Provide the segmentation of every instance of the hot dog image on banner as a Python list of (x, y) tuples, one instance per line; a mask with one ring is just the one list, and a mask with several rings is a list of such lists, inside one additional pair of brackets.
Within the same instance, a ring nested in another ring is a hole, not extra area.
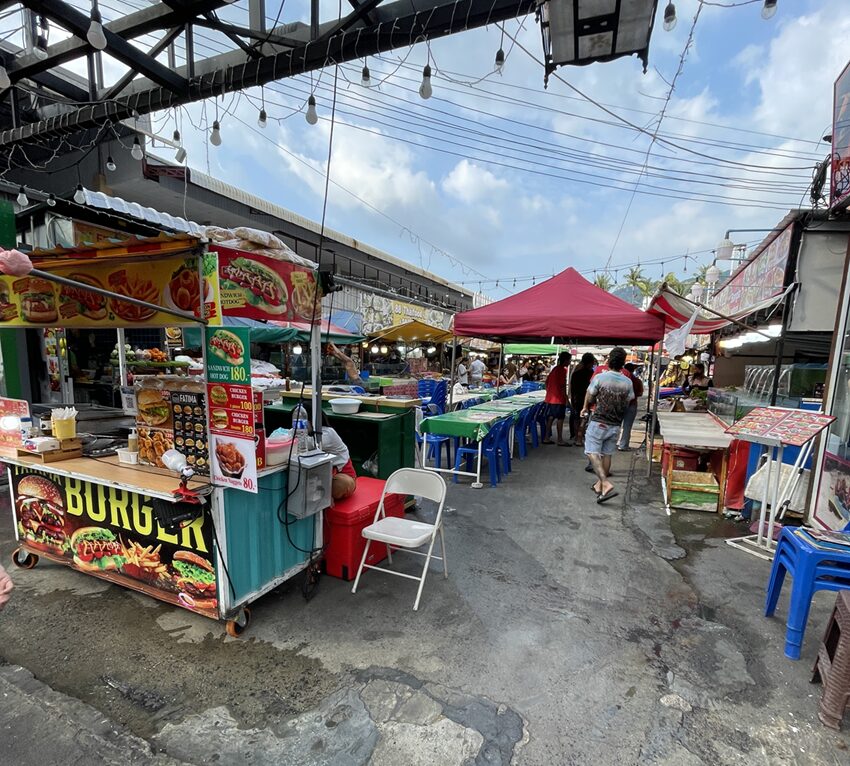
[(212, 618), (218, 618), (218, 599), (213, 561), (214, 554), (207, 516), (203, 515), (174, 532), (167, 531), (156, 522), (152, 499), (144, 495), (14, 465), (10, 470), (17, 539), (28, 549), (39, 555)]

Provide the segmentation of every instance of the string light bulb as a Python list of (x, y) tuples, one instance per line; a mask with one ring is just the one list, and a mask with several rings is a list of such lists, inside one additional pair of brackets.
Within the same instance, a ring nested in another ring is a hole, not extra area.
[(0, 65), (0, 94), (11, 87), (11, 81), (5, 66)]
[(422, 82), (419, 89), (419, 95), (424, 99), (429, 99), (432, 95), (433, 91), (431, 81), (432, 71), (430, 65), (426, 64), (423, 70), (423, 75)]
[(373, 344), (370, 349), (371, 354), (375, 354), (379, 353), (379, 348), (378, 346)]
[(504, 67), (505, 61), (505, 55), (504, 50), (500, 47), (496, 54), (495, 59), (495, 69), (500, 75), (502, 72)]
[(764, 0), (763, 7), (761, 11), (761, 15), (764, 20), (768, 20), (774, 16), (777, 10), (777, 0)]
[(173, 131), (172, 142), (178, 145), (182, 145), (182, 140), (180, 132), (177, 128)]
[(301, 355), (303, 353), (303, 349), (301, 345), (300, 344), (296, 344), (292, 349), (293, 354), (297, 355)]
[(220, 129), (220, 124), (218, 120), (214, 120), (213, 123), (209, 139), (210, 144), (217, 147), (221, 145), (222, 141)]
[(316, 108), (316, 101), (314, 95), (311, 94), (308, 98), (305, 118), (308, 124), (313, 125), (317, 124), (318, 120), (318, 116)]
[(91, 21), (86, 35), (86, 39), (93, 48), (100, 51), (104, 50), (107, 46), (107, 41), (102, 26), (102, 18), (96, 2), (93, 2), (90, 17)]
[(46, 203), (49, 207), (55, 207), (56, 203), (56, 199), (54, 194), (50, 193), (47, 198)]
[(362, 68), (361, 85), (367, 88), (371, 86), (371, 79), (370, 72), (368, 67), (364, 62), (363, 70)]
[(262, 108), (259, 113), (258, 119), (257, 123), (259, 128), (264, 129), (267, 127), (267, 114), (266, 109)]
[(16, 200), (19, 206), (24, 207), (29, 204), (29, 200), (26, 194), (25, 188), (22, 184), (19, 188), (19, 191)]
[(111, 155), (107, 157), (106, 165), (106, 169), (111, 172), (113, 172), (116, 170), (117, 166), (113, 159)]
[(674, 3), (670, 0), (667, 5), (664, 11), (663, 22), (663, 29), (666, 31), (671, 31), (676, 27), (677, 21), (676, 9)]
[(36, 43), (32, 51), (33, 55), (40, 60), (45, 60), (48, 56), (47, 43), (47, 39), (45, 35), (39, 34), (36, 39)]
[(187, 156), (186, 148), (181, 145), (177, 150), (175, 154), (175, 160), (179, 163), (183, 163)]
[(80, 205), (85, 204), (86, 200), (86, 196), (82, 184), (77, 184), (77, 186), (73, 198), (74, 202)]
[(134, 137), (133, 146), (131, 150), (131, 155), (135, 160), (140, 161), (143, 159), (144, 155), (138, 136)]
[(380, 353), (383, 354), (387, 354), (388, 352), (388, 348), (386, 345), (382, 345), (380, 348)]

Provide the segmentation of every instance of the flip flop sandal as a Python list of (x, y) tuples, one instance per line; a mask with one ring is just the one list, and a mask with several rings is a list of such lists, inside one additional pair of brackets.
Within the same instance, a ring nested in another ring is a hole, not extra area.
[(604, 503), (613, 498), (619, 495), (619, 493), (611, 489), (607, 494), (603, 495), (598, 495), (597, 499), (597, 503), (600, 504)]
[(567, 442), (561, 442), (556, 444), (558, 445), (556, 446), (567, 447), (572, 446)]
[(596, 485), (597, 484), (593, 483), (590, 488), (597, 496), (597, 498), (600, 494), (600, 492), (596, 489)]

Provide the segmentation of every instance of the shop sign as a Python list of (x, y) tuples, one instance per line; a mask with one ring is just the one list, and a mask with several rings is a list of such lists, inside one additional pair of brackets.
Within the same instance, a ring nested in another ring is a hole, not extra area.
[(790, 224), (787, 228), (776, 236), (769, 245), (741, 267), (717, 292), (711, 300), (711, 309), (728, 316), (742, 315), (749, 309), (783, 292), (786, 267), (790, 252), (793, 224)]
[(850, 65), (849, 63), (835, 82), (834, 91), (832, 143), (830, 193), (830, 207), (834, 209), (845, 207), (850, 201)]
[(129, 240), (132, 235), (113, 229), (94, 225), (86, 222), (78, 221), (73, 221), (73, 241), (75, 247), (84, 247), (106, 243), (113, 243)]
[[(14, 277), (2, 275), (0, 279), (0, 327), (81, 327), (94, 328), (174, 325), (175, 318), (171, 315), (125, 302), (118, 297), (108, 298), (81, 287), (66, 286), (36, 277)], [(199, 316), (215, 321), (216, 270), (213, 257), (210, 276), (203, 279), (204, 307), (201, 307), (201, 282), (195, 257), (174, 257), (161, 260), (148, 260), (118, 265), (114, 263), (99, 263), (57, 268), (52, 272), (82, 284), (102, 288), (118, 294)]]
[(363, 292), (360, 298), (360, 306), (363, 319), (362, 334), (372, 334), (389, 327), (415, 320), (442, 329), (448, 328), (449, 322), (449, 315), (438, 309), (421, 306), (369, 293)]
[(39, 555), (173, 604), (216, 618), (218, 614), (216, 579), (214, 574), (212, 537), (207, 513), (174, 532), (168, 532), (156, 522), (152, 499), (145, 495), (69, 477), (63, 477), (20, 466), (10, 466), (12, 495), (17, 537), (26, 547)]
[(251, 319), (281, 321), (312, 321), (312, 317), (321, 315), (321, 294), (316, 294), (317, 287), (314, 271), (306, 267), (253, 253), (248, 253), (214, 245), (212, 249), (218, 254), (218, 268), (222, 313)]
[(22, 447), (21, 422), (22, 418), (30, 417), (30, 411), (28, 401), (22, 400), (0, 397), (0, 455), (15, 456), (18, 448)]
[(256, 493), (258, 490), (254, 398), (250, 382), (250, 330), (246, 328), (205, 328), (205, 341), (207, 357), (207, 394), (209, 406), (211, 476), (215, 484)]

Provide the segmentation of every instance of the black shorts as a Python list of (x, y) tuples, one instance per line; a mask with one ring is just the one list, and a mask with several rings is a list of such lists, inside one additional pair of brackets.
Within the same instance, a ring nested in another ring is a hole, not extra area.
[(545, 406), (547, 407), (546, 414), (549, 417), (560, 420), (565, 419), (567, 408), (567, 404), (552, 404), (550, 403)]

